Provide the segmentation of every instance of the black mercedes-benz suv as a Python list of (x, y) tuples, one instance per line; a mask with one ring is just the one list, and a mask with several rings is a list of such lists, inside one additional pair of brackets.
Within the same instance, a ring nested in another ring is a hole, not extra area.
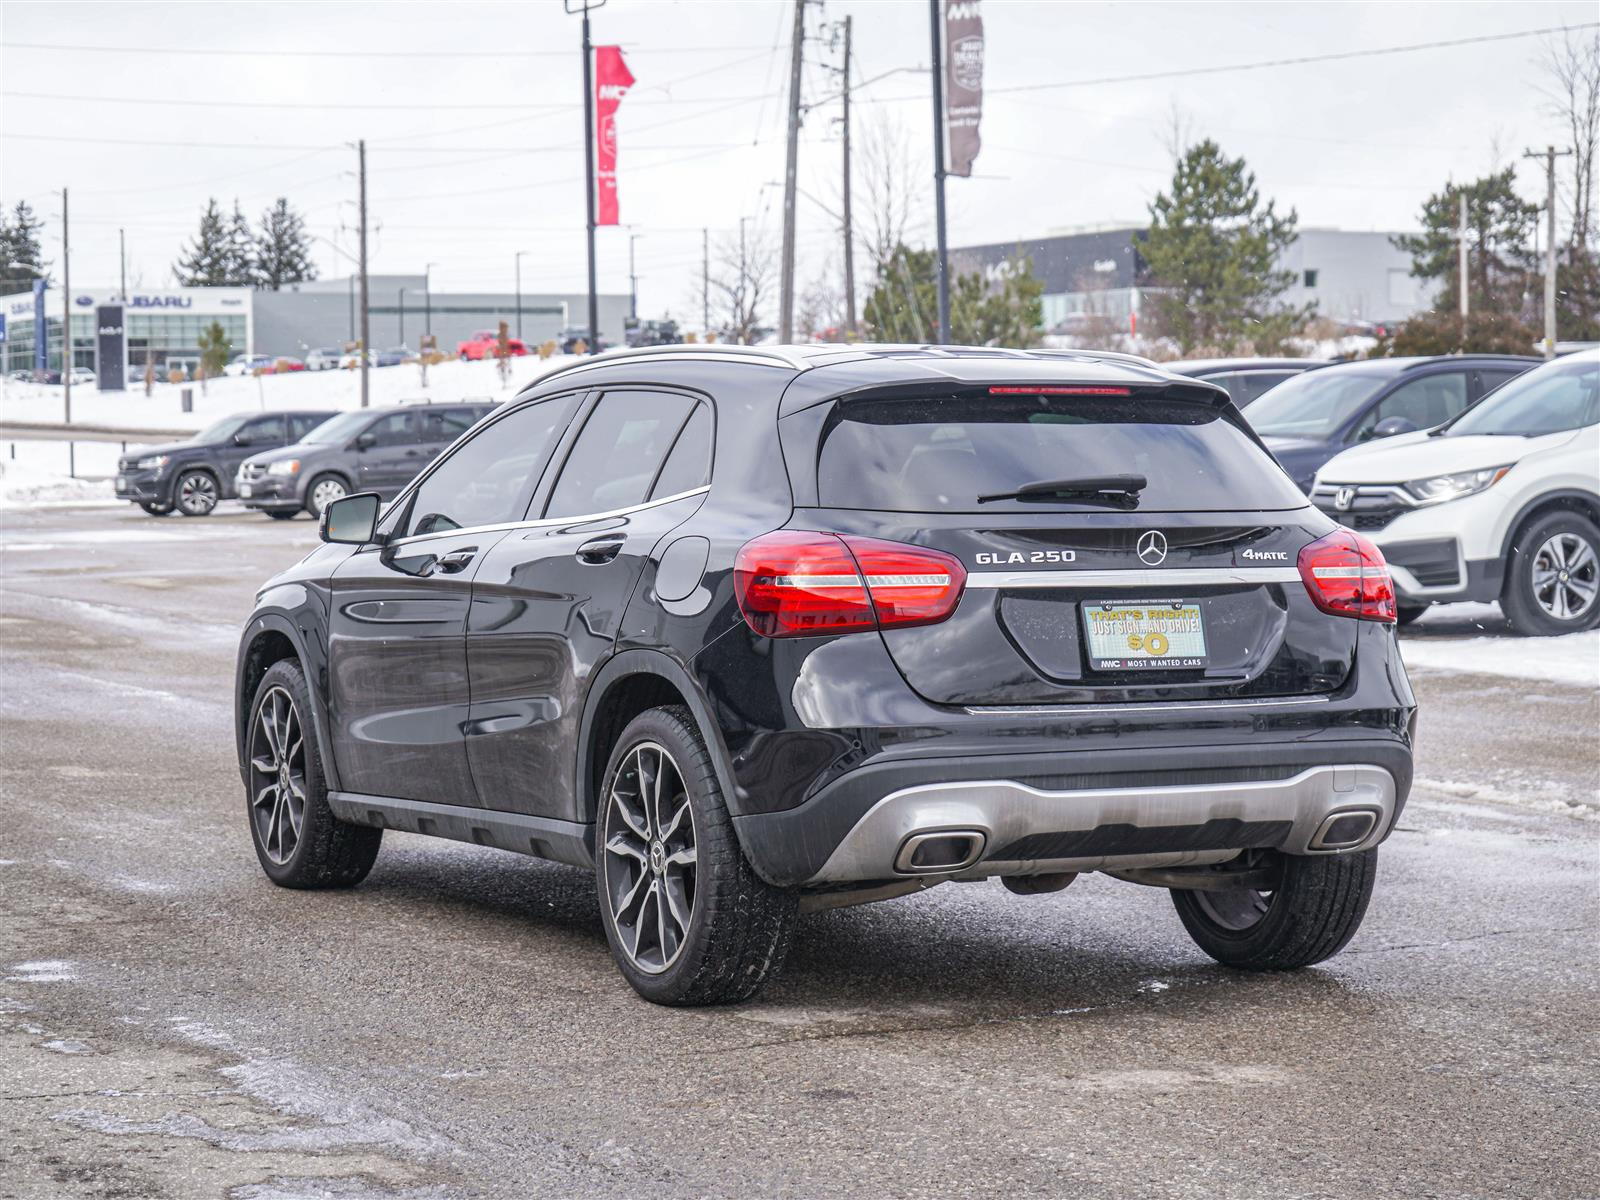
[(320, 548), (264, 586), (241, 639), (236, 684), (237, 744), (251, 835), (265, 874), (287, 888), (352, 886), (373, 867), (384, 828), (447, 837), (594, 868), (602, 922), (621, 973), (650, 1001), (694, 1005), (747, 999), (782, 963), (798, 913), (904, 895), (947, 881), (997, 877), (1022, 896), (1058, 891), (1087, 870), (1169, 890), (1194, 942), (1220, 962), (1250, 969), (1298, 968), (1334, 955), (1358, 929), (1374, 884), (1377, 854), (1409, 792), (1415, 707), (1394, 635), (1395, 597), (1381, 553), (1307, 504), (1219, 388), (1114, 354), (884, 346), (754, 349), (689, 346), (615, 352), (548, 374), (466, 433), (384, 510), (377, 495), (350, 495), (326, 507)]
[(234, 477), (241, 463), (252, 454), (294, 442), (336, 414), (328, 410), (299, 410), (268, 413), (242, 413), (221, 419), (184, 442), (140, 447), (118, 459), (115, 495), (137, 504), (149, 515), (164, 516), (176, 511), (186, 516), (208, 516), (220, 500), (234, 497)]

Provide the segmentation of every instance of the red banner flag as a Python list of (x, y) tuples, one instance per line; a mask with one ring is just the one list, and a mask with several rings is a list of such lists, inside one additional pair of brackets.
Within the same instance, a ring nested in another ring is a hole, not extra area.
[(619, 223), (616, 171), (617, 151), (616, 113), (622, 99), (635, 81), (624, 61), (620, 46), (600, 46), (595, 48), (596, 124), (597, 151), (596, 166), (597, 175), (598, 225), (613, 226)]

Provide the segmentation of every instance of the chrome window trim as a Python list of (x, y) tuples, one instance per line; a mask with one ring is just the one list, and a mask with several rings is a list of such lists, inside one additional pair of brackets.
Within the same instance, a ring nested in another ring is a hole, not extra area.
[(1302, 581), (1296, 567), (1231, 567), (1227, 568), (1108, 569), (1104, 570), (1009, 572), (972, 572), (967, 575), (966, 586), (970, 589), (1055, 589), (1094, 587), (1117, 588), (1157, 588), (1228, 584), (1249, 584)]
[(711, 486), (707, 484), (700, 487), (624, 508), (589, 514), (503, 523), (438, 531), (388, 542), (384, 548), (400, 547), (450, 537), (516, 530), (584, 524), (598, 520), (624, 516), (708, 492)]

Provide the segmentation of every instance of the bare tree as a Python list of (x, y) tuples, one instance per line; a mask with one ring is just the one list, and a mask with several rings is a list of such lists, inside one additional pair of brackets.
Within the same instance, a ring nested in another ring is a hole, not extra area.
[(775, 286), (774, 276), (777, 260), (770, 234), (759, 226), (741, 236), (728, 236), (719, 240), (708, 281), (712, 296), (713, 322), (720, 311), (721, 336), (727, 341), (739, 344), (752, 344), (760, 334), (763, 305), (769, 301)]
[(816, 277), (803, 289), (798, 298), (795, 327), (798, 334), (808, 341), (834, 340), (841, 337), (845, 326), (845, 301), (841, 274), (836, 257), (829, 256)]
[(931, 169), (903, 122), (887, 112), (864, 124), (855, 148), (856, 216), (856, 239), (864, 248), (878, 278), (882, 279), (898, 247), (920, 237), (928, 226), (926, 199), (931, 190)]
[(1161, 127), (1160, 140), (1170, 159), (1175, 162), (1181, 160), (1194, 139), (1194, 120), (1192, 114), (1179, 103), (1175, 95), (1169, 98), (1165, 124)]
[(1543, 63), (1548, 80), (1547, 89), (1554, 114), (1564, 123), (1571, 141), (1571, 183), (1568, 190), (1569, 210), (1569, 243), (1576, 255), (1586, 254), (1591, 235), (1596, 234), (1595, 215), (1596, 152), (1600, 147), (1600, 33), (1567, 30), (1561, 40), (1548, 43)]

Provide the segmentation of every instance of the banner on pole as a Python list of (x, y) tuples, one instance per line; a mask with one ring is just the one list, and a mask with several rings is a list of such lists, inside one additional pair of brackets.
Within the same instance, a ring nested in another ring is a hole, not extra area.
[(624, 61), (621, 48), (617, 46), (600, 46), (595, 48), (596, 61), (595, 82), (597, 155), (596, 159), (597, 225), (614, 226), (620, 223), (616, 173), (617, 151), (616, 113), (622, 99), (635, 81)]
[(980, 129), (983, 93), (984, 33), (979, 0), (944, 0), (945, 32), (945, 95), (948, 154), (947, 175), (970, 177), (973, 164), (981, 148)]

